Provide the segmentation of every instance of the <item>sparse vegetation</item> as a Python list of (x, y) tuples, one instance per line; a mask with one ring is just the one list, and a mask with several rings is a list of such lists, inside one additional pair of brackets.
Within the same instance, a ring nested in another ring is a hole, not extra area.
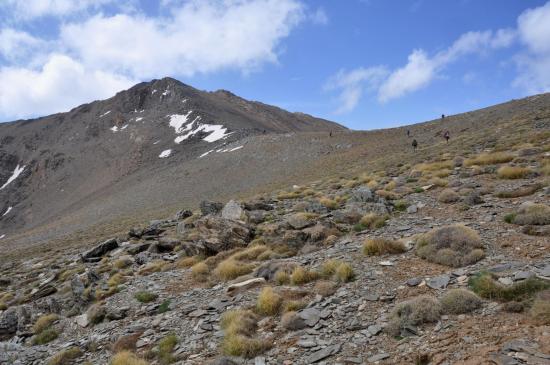
[(207, 278), (210, 270), (207, 264), (203, 262), (198, 262), (191, 267), (191, 272), (194, 279), (198, 281), (206, 281)]
[(136, 355), (133, 353), (129, 351), (124, 351), (117, 353), (111, 360), (111, 365), (150, 365), (147, 361), (140, 358)]
[(337, 209), (339, 205), (338, 202), (332, 199), (328, 198), (324, 197), (326, 198), (321, 198), (319, 201), (322, 205), (331, 210)]
[(317, 282), (314, 287), (314, 292), (324, 297), (327, 297), (332, 295), (336, 292), (337, 288), (337, 286), (334, 282), (330, 281), (322, 280), (318, 282)]
[(45, 329), (34, 336), (33, 340), (33, 344), (38, 345), (42, 345), (50, 342), (54, 340), (59, 336), (59, 332), (55, 329), (50, 327)]
[(508, 218), (507, 222), (516, 224), (521, 225), (545, 225), (550, 224), (550, 206), (542, 204), (529, 203), (531, 204), (522, 204), (516, 213)]
[(242, 356), (248, 358), (253, 357), (267, 350), (270, 346), (269, 342), (263, 339), (253, 338), (257, 328), (257, 318), (251, 311), (239, 309), (227, 311), (221, 318), (221, 326), (224, 331), (224, 337), (222, 345), (222, 350), (226, 355), (235, 356)]
[(57, 314), (52, 313), (50, 314), (44, 315), (38, 318), (34, 325), (33, 326), (33, 330), (35, 334), (39, 333), (43, 331), (52, 325), (59, 318)]
[(262, 289), (258, 297), (256, 307), (258, 313), (265, 315), (274, 315), (278, 313), (281, 307), (282, 303), (282, 297), (274, 291), (272, 287), (267, 286)]
[(318, 274), (313, 271), (308, 270), (301, 266), (297, 266), (293, 271), (290, 277), (291, 284), (295, 285), (299, 285), (307, 283), (317, 279), (318, 275)]
[(139, 302), (144, 303), (148, 303), (153, 301), (157, 299), (158, 297), (159, 296), (155, 293), (146, 291), (140, 291), (136, 293), (135, 294), (134, 296)]
[(408, 326), (416, 326), (425, 323), (435, 322), (440, 319), (441, 311), (441, 306), (437, 300), (429, 296), (421, 296), (404, 302), (398, 303), (390, 315), (390, 321), (386, 329), (388, 333), (394, 336), (400, 335), (402, 329), (404, 329)]
[(503, 166), (499, 168), (497, 172), (497, 176), (502, 179), (515, 179), (524, 178), (528, 176), (532, 171), (528, 168), (521, 167), (517, 166)]
[(520, 281), (508, 286), (503, 285), (499, 283), (488, 273), (482, 273), (469, 279), (469, 287), (477, 294), (483, 298), (505, 302), (513, 301), (520, 302), (523, 300), (533, 297), (536, 293), (544, 290), (550, 288), (550, 283), (542, 279), (532, 277), (522, 281)]
[(353, 269), (351, 265), (348, 263), (341, 263), (336, 269), (336, 270), (335, 274), (338, 281), (343, 282), (347, 282), (351, 281), (355, 278), (355, 274)]
[(379, 215), (375, 213), (369, 213), (362, 217), (358, 224), (354, 228), (357, 232), (366, 229), (377, 229), (382, 227), (387, 223), (385, 222), (389, 219), (389, 215)]
[(284, 270), (280, 270), (278, 271), (277, 271), (274, 278), (275, 282), (279, 285), (285, 285), (289, 284), (291, 279), (289, 274), (285, 271)]
[(158, 350), (157, 357), (161, 365), (166, 365), (175, 362), (175, 359), (172, 353), (174, 349), (178, 342), (178, 338), (174, 333), (168, 335), (159, 341), (158, 346)]
[(363, 246), (363, 254), (370, 256), (374, 255), (393, 254), (402, 253), (406, 251), (406, 248), (403, 242), (385, 238), (375, 238), (371, 239), (367, 239)]
[(86, 311), (88, 321), (93, 325), (98, 324), (102, 322), (106, 315), (106, 310), (104, 306), (99, 303), (97, 303), (93, 305)]
[(218, 264), (218, 265), (214, 271), (214, 275), (218, 278), (222, 280), (227, 281), (232, 280), (240, 276), (250, 273), (254, 269), (254, 265), (241, 262), (236, 260), (232, 258), (228, 258), (230, 259), (225, 260)]
[(546, 290), (539, 293), (538, 296), (533, 303), (530, 311), (530, 315), (536, 324), (543, 325), (550, 325), (550, 290)]
[(438, 201), (444, 203), (452, 203), (457, 201), (461, 198), (460, 197), (454, 190), (450, 189), (445, 189), (439, 194), (438, 199)]
[(431, 262), (453, 267), (459, 267), (475, 263), (484, 257), (484, 252), (480, 237), (477, 232), (467, 227), (459, 225), (452, 225), (433, 230), (417, 238), (416, 245), (416, 253), (421, 257)]
[(451, 289), (442, 297), (440, 301), (443, 313), (452, 314), (459, 314), (468, 313), (480, 307), (483, 301), (474, 293), (468, 290), (464, 289)]
[[(77, 347), (73, 346), (74, 347), (69, 347), (61, 351), (56, 354), (48, 361), (48, 365), (66, 365), (68, 364), (82, 355), (82, 351)], [(115, 365), (125, 365), (123, 364), (112, 364)], [(129, 365), (135, 365), (134, 363)]]
[(500, 198), (514, 198), (532, 195), (543, 187), (543, 186), (544, 185), (536, 183), (538, 184), (534, 184), (526, 186), (521, 187), (517, 189), (501, 191), (497, 192), (495, 195)]
[(466, 159), (464, 162), (464, 166), (485, 165), (498, 164), (512, 161), (514, 157), (512, 154), (505, 152), (496, 152), (494, 153), (487, 153), (481, 154), (473, 158)]

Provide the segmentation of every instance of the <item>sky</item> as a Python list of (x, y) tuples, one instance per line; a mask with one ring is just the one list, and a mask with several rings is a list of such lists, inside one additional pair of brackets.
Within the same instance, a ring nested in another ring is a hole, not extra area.
[(550, 1), (518, 0), (157, 0), (0, 0), (0, 122), (36, 117), (69, 110), (80, 104), (108, 97), (139, 82), (169, 76), (202, 90), (227, 89), (243, 97), (337, 121), (353, 129), (366, 130), (404, 125), (480, 108), (513, 99), (550, 91)]

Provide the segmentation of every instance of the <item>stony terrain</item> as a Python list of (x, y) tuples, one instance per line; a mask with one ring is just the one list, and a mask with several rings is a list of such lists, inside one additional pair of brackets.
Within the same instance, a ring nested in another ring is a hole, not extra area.
[[(315, 364), (550, 364), (550, 132), (548, 102), (533, 110), (534, 98), (479, 112), (478, 118), (500, 118), (498, 124), (477, 125), (466, 113), (450, 124), (453, 138), (447, 145), (434, 130), (434, 123), (409, 127), (422, 144), (420, 150), (413, 154), (403, 129), (376, 132), (358, 139), (391, 134), (405, 147), (395, 146), (392, 155), (380, 145), (380, 152), (364, 157), (365, 149), (350, 148), (346, 155), (355, 162), (347, 166), (341, 154), (329, 155), (324, 162), (338, 161), (349, 171), (324, 177), (247, 197), (238, 196), (221, 202), (203, 200), (196, 209), (183, 205), (168, 216), (137, 225), (121, 223), (118, 229), (126, 233), (111, 237), (97, 237), (94, 246), (70, 245), (33, 257), (12, 259), (1, 265), (0, 278), (0, 363), (12, 364)], [(369, 159), (368, 166), (356, 162)]]

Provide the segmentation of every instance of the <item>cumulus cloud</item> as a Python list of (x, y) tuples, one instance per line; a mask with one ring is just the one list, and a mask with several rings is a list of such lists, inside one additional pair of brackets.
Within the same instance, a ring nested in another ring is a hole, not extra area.
[(361, 91), (366, 81), (371, 88), (376, 85), (377, 100), (382, 104), (404, 96), (428, 86), (434, 79), (438, 78), (443, 70), (450, 64), (467, 55), (475, 53), (484, 53), (493, 50), (510, 46), (516, 38), (516, 32), (511, 29), (503, 29), (498, 31), (468, 32), (460, 36), (451, 46), (431, 56), (425, 51), (421, 49), (416, 49), (411, 52), (405, 65), (388, 72), (386, 66), (378, 66), (367, 68), (359, 68), (348, 73), (352, 74), (356, 71), (360, 74), (365, 70), (378, 69), (386, 72), (377, 74), (376, 83), (367, 78), (357, 78), (354, 83), (338, 85), (332, 88), (341, 91), (338, 97), (340, 104), (337, 113), (353, 111), (362, 95)]
[(342, 70), (328, 80), (325, 86), (325, 90), (340, 90), (339, 101), (340, 105), (336, 112), (340, 114), (348, 112), (354, 109), (358, 103), (365, 89), (370, 90), (376, 89), (384, 78), (388, 74), (388, 70), (385, 67), (379, 66), (378, 67), (364, 68), (358, 68), (350, 71)]
[(537, 93), (550, 91), (550, 1), (543, 6), (527, 10), (521, 14), (518, 20), (518, 31), (520, 39), (527, 49), (516, 57), (516, 61), (519, 73), (513, 84), (522, 88), (530, 93)]
[[(7, 0), (0, 9), (8, 9), (14, 16), (29, 19), (50, 15), (66, 16), (63, 21), (58, 21), (58, 35), (45, 40), (24, 32), (16, 27), (0, 29), (0, 62), (4, 59), (4, 65), (0, 67), (0, 81), (4, 86), (7, 81), (10, 89), (0, 89), (0, 117), (5, 118), (38, 115), (65, 110), (80, 103), (109, 96), (139, 80), (170, 75), (187, 76), (206, 74), (229, 69), (246, 73), (257, 70), (266, 63), (277, 63), (281, 43), (300, 22), (324, 23), (327, 19), (322, 9), (312, 14), (300, 0), (166, 0), (161, 3), (161, 15), (151, 16), (135, 10), (123, 11), (122, 4), (131, 4), (132, 0), (117, 2), (110, 0), (35, 0), (23, 1)], [(117, 13), (113, 15), (103, 11), (106, 3), (118, 8)], [(74, 85), (69, 92), (64, 92), (68, 85)]]
[(4, 86), (0, 90), (0, 108), (3, 114), (15, 117), (26, 117), (29, 110), (36, 111), (45, 114), (49, 114), (67, 110), (83, 102), (112, 96), (115, 92), (133, 85), (137, 81), (119, 75), (97, 70), (91, 70), (66, 55), (52, 54), (42, 68), (36, 70), (20, 67), (7, 67), (0, 69), (0, 84)]
[(311, 21), (315, 24), (324, 25), (328, 24), (329, 20), (328, 16), (323, 8), (319, 8), (314, 12), (310, 15), (310, 17)]

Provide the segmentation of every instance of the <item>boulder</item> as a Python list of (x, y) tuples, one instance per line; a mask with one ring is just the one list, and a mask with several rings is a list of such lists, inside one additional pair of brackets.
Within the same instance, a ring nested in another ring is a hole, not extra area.
[(194, 214), (189, 210), (181, 210), (177, 212), (174, 217), (174, 220), (179, 221), (180, 221), (192, 216)]
[(18, 317), (17, 313), (16, 308), (10, 308), (1, 315), (0, 320), (0, 341), (8, 340), (16, 334), (18, 327)]
[(369, 188), (365, 186), (361, 186), (353, 190), (349, 199), (347, 200), (350, 202), (356, 202), (360, 203), (375, 202), (375, 196), (373, 192)]
[(223, 204), (221, 203), (204, 200), (200, 202), (200, 207), (201, 213), (203, 216), (210, 215), (215, 215), (219, 213), (223, 208)]
[(296, 213), (298, 214), (294, 214), (287, 218), (287, 223), (293, 228), (299, 230), (309, 227), (315, 224), (317, 222), (313, 219), (312, 219), (310, 215), (302, 213)]
[(255, 287), (260, 286), (266, 283), (266, 280), (263, 278), (254, 278), (230, 285), (227, 289), (227, 293), (230, 295), (234, 295), (242, 291)]
[(246, 247), (252, 238), (253, 236), (253, 232), (245, 223), (213, 216), (206, 216), (196, 221), (195, 226), (202, 238), (203, 244), (207, 251), (207, 255), (214, 255), (222, 251), (224, 251), (239, 247)]
[(95, 262), (108, 252), (115, 249), (119, 247), (118, 243), (116, 239), (113, 238), (108, 240), (101, 243), (90, 250), (82, 254), (82, 260), (88, 262)]
[(253, 201), (244, 203), (244, 209), (248, 210), (249, 211), (259, 210), (268, 211), (275, 209), (274, 208), (271, 204), (273, 203), (262, 200), (255, 200), (257, 201)]
[(240, 221), (246, 221), (246, 214), (240, 203), (239, 203), (234, 200), (230, 200), (224, 207), (221, 212), (221, 214), (222, 218), (231, 220)]
[(269, 214), (262, 210), (254, 210), (248, 212), (248, 222), (252, 223), (253, 224), (258, 224), (263, 223), (266, 219), (268, 215)]
[(41, 298), (48, 296), (57, 292), (57, 290), (53, 285), (49, 284), (45, 284), (40, 286), (31, 292), (31, 300), (35, 301)]
[(132, 245), (128, 246), (128, 247), (126, 250), (129, 254), (134, 255), (138, 254), (138, 253), (146, 251), (151, 245), (151, 243), (147, 242), (143, 242), (145, 243), (139, 243)]

